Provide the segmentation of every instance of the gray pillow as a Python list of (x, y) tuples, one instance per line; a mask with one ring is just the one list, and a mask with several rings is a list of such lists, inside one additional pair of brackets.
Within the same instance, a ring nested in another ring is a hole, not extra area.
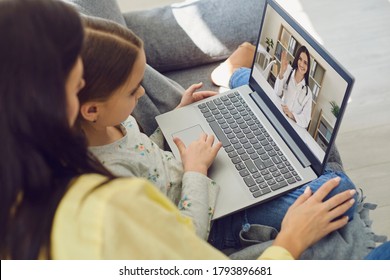
[(126, 25), (117, 2), (116, 0), (106, 0), (102, 1), (90, 0), (64, 0), (62, 1), (67, 2), (74, 6), (79, 12), (86, 15), (91, 16), (102, 18), (114, 21), (122, 25)]
[(256, 43), (265, 0), (199, 0), (197, 1), (185, 2), (148, 10), (123, 13), (126, 25), (144, 40), (147, 60), (149, 65), (161, 72), (182, 69), (225, 59), (240, 44), (245, 41)]

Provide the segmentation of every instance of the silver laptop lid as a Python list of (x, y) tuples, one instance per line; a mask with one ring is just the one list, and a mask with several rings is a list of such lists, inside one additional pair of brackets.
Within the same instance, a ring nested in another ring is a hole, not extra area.
[[(264, 11), (249, 83), (254, 92), (252, 97), (263, 111), (304, 166), (310, 165), (317, 174), (321, 174), (338, 131), (354, 82), (354, 78), (306, 31), (284, 10), (273, 0), (267, 0)], [(282, 79), (278, 78), (283, 53), (285, 52), (289, 65)], [(295, 71), (305, 75), (304, 81), (299, 83), (294, 79)], [(282, 105), (286, 105), (294, 117), (295, 122), (284, 113)], [(310, 57), (306, 62), (306, 72), (303, 64), (308, 53)], [(291, 93), (295, 91), (295, 95)]]

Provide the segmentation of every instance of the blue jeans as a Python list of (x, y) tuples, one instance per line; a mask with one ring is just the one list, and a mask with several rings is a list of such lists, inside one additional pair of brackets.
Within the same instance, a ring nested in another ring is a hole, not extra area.
[(237, 69), (232, 75), (229, 81), (229, 87), (232, 89), (243, 85), (247, 85), (249, 82), (250, 73), (251, 69), (249, 68), (242, 67), (242, 68)]
[(365, 258), (367, 260), (390, 260), (390, 241), (384, 243), (376, 248), (368, 254)]
[[(270, 201), (252, 207), (214, 221), (210, 233), (208, 242), (216, 248), (222, 250), (229, 248), (240, 248), (241, 244), (239, 234), (241, 230), (246, 231), (248, 230), (250, 225), (263, 225), (272, 227), (279, 231), (280, 231), (281, 223), (288, 209), (304, 191), (309, 184), (310, 187), (313, 193), (327, 181), (337, 176), (341, 178), (339, 186), (332, 190), (324, 200), (326, 200), (333, 196), (346, 190), (355, 189), (354, 185), (348, 177), (343, 172), (335, 172), (327, 168), (322, 176), (311, 182), (290, 192)], [(357, 203), (357, 202), (344, 214), (348, 216), (351, 221), (353, 217)], [(355, 196), (355, 201), (357, 201), (357, 194)]]
[[(323, 175), (308, 184), (305, 185), (273, 200), (252, 207), (222, 218), (215, 221), (212, 226), (209, 237), (209, 243), (220, 250), (228, 248), (240, 248), (240, 243), (239, 234), (241, 230), (245, 231), (248, 230), (250, 225), (258, 224), (272, 227), (280, 232), (281, 223), (288, 209), (304, 191), (309, 184), (313, 193), (327, 181), (337, 176), (341, 178), (339, 186), (334, 189), (325, 199), (326, 200), (335, 195), (349, 189), (355, 189), (354, 185), (348, 177), (342, 172), (326, 168)], [(251, 69), (247, 68), (240, 68), (233, 73), (230, 79), (229, 84), (230, 88), (235, 88), (248, 83)], [(357, 203), (355, 203), (345, 214), (352, 220)], [(357, 195), (355, 195), (355, 201), (357, 201)]]

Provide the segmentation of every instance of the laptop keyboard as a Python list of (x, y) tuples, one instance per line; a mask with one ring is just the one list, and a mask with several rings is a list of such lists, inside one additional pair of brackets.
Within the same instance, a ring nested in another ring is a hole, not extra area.
[(249, 190), (255, 198), (287, 186), (301, 180), (301, 179), (296, 171), (260, 122), (243, 99), (236, 91), (229, 94), (197, 106), (200, 110), (224, 148)]

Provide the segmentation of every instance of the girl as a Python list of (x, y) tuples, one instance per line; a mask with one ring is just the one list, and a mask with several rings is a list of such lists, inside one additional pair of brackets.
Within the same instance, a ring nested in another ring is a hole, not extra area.
[[(146, 178), (153, 183), (178, 206), (180, 211), (185, 215), (192, 218), (198, 235), (204, 239), (208, 236), (209, 227), (215, 203), (218, 187), (212, 180), (207, 177), (207, 170), (221, 146), (220, 142), (213, 145), (214, 140), (213, 136), (202, 135), (198, 142), (189, 147), (187, 154), (182, 163), (176, 160), (170, 152), (163, 151), (155, 142), (163, 144), (162, 132), (158, 131), (149, 138), (145, 134), (141, 133), (135, 119), (130, 115), (134, 109), (138, 100), (145, 92), (141, 84), (146, 64), (142, 41), (128, 30), (118, 25), (102, 20), (86, 20), (86, 40), (82, 55), (85, 66), (84, 76), (88, 83), (78, 96), (81, 104), (80, 117), (80, 125), (88, 140), (90, 151), (98, 157), (105, 166), (118, 176), (133, 176)], [(207, 91), (195, 92), (202, 84), (198, 84), (190, 87), (184, 94), (181, 102), (178, 107), (184, 106), (193, 102), (216, 93)], [(192, 165), (195, 157), (204, 160), (202, 173), (192, 172)], [(107, 50), (116, 50), (111, 52)]]
[[(113, 23), (102, 20), (88, 19), (86, 23), (86, 36), (85, 47), (82, 55), (85, 66), (85, 78), (88, 84), (79, 94), (81, 106), (80, 115), (80, 124), (88, 140), (91, 152), (100, 159), (105, 166), (118, 176), (136, 176), (146, 178), (153, 183), (178, 206), (184, 215), (192, 217), (199, 236), (206, 239), (218, 249), (237, 248), (241, 246), (242, 231), (247, 231), (251, 225), (257, 224), (271, 226), (280, 231), (282, 220), (287, 210), (304, 191), (306, 186), (266, 203), (261, 204), (217, 220), (213, 225), (209, 236), (210, 223), (216, 195), (216, 183), (207, 178), (207, 171), (221, 146), (219, 142), (212, 146), (213, 136), (203, 135), (200, 140), (186, 148), (179, 139), (174, 139), (179, 149), (183, 163), (176, 160), (170, 152), (163, 151), (151, 140), (140, 132), (135, 120), (130, 115), (136, 104), (136, 100), (144, 93), (140, 84), (145, 65), (144, 53), (139, 39), (127, 29)], [(309, 185), (315, 190), (328, 180), (338, 176), (343, 179), (338, 189), (331, 193), (329, 197), (345, 190), (354, 189), (352, 182), (342, 173), (329, 172)], [(201, 174), (188, 171), (193, 171), (190, 167), (204, 157), (205, 161)], [(191, 90), (187, 90), (181, 103), (183, 105), (191, 103), (194, 95)], [(347, 214), (352, 220), (354, 207)], [(115, 53), (108, 51), (115, 49)], [(204, 147), (200, 148), (201, 143)]]

